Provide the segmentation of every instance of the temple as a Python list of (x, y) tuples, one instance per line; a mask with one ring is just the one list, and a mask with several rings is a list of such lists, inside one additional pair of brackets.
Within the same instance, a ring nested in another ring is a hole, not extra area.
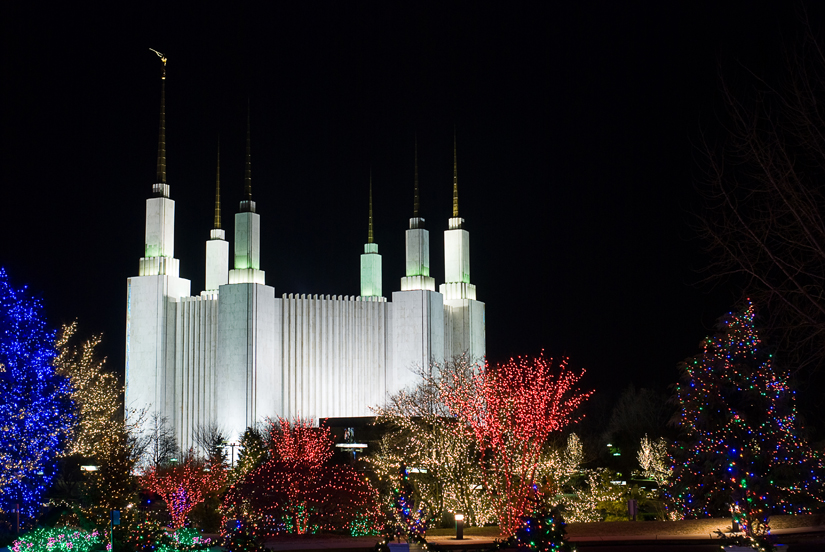
[(479, 360), (485, 355), (485, 304), (477, 300), (475, 286), (470, 283), (470, 237), (458, 212), (457, 154), (454, 139), (453, 215), (444, 234), (445, 277), (438, 290), (430, 273), (430, 238), (419, 212), (419, 194), (416, 143), (413, 216), (406, 231), (406, 273), (388, 301), (382, 291), (382, 260), (373, 238), (372, 177), (370, 183), (368, 239), (360, 259), (361, 294), (339, 296), (284, 293), (268, 284), (261, 257), (261, 217), (252, 198), (251, 139), (247, 115), (246, 159), (243, 198), (234, 217), (233, 256), (230, 251), (221, 215), (220, 152), (218, 148), (214, 223), (206, 243), (205, 289), (192, 296), (190, 281), (180, 277), (179, 261), (174, 256), (174, 205), (166, 178), (165, 93), (166, 57), (163, 61), (157, 177), (146, 205), (145, 249), (138, 266), (138, 275), (127, 279), (126, 362), (126, 410), (144, 409), (167, 419), (183, 450), (192, 446), (195, 429), (215, 424), (232, 440), (238, 439), (245, 429), (268, 417), (345, 418), (373, 416), (370, 408), (382, 405), (390, 395), (419, 382), (417, 370), (460, 355)]

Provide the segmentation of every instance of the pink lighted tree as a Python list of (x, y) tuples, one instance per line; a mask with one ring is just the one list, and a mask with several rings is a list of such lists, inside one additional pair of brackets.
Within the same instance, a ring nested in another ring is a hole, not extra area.
[(497, 510), (502, 534), (513, 535), (521, 523), (521, 517), (528, 508), (540, 451), (551, 433), (558, 431), (576, 420), (576, 411), (593, 392), (582, 392), (576, 387), (585, 370), (576, 372), (569, 368), (566, 359), (554, 366), (552, 360), (541, 356), (535, 358), (520, 357), (505, 364), (478, 366), (463, 371), (451, 371), (443, 375), (442, 398), (451, 414), (469, 425), (481, 451), (487, 485)]
[(297, 419), (292, 422), (279, 418), (270, 429), (271, 454), (268, 460), (230, 487), (223, 500), (223, 512), (226, 519), (242, 520), (259, 538), (285, 533), (315, 533), (321, 530), (345, 530), (354, 535), (373, 533), (381, 528), (380, 512), (377, 493), (365, 477), (346, 465), (337, 466), (328, 463), (332, 456), (332, 439), (328, 427), (313, 427), (312, 421)]
[(156, 466), (151, 467), (141, 478), (144, 488), (158, 495), (164, 500), (171, 515), (174, 528), (181, 528), (185, 523), (188, 515), (194, 507), (205, 500), (209, 493), (219, 491), (226, 481), (226, 472), (223, 465), (206, 463), (189, 454), (180, 465), (173, 465), (160, 467)]
[(271, 422), (270, 437), (271, 446), (275, 457), (284, 462), (305, 463), (312, 465), (322, 465), (332, 457), (332, 440), (329, 428), (325, 426), (314, 427), (312, 420), (297, 419), (292, 422), (281, 417)]

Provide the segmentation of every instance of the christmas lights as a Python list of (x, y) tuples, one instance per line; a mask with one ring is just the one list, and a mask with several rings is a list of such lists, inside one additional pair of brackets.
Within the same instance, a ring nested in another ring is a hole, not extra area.
[(505, 364), (472, 367), (465, 376), (456, 373), (445, 379), (442, 394), (451, 414), (470, 426), (482, 456), (488, 488), (492, 492), (502, 534), (513, 535), (520, 524), (520, 519), (528, 506), (527, 502), (535, 479), (537, 461), (548, 436), (574, 421), (575, 413), (592, 392), (583, 393), (576, 387), (584, 372), (574, 372), (568, 368), (566, 358), (554, 369), (551, 361), (540, 356), (536, 358), (520, 357)]
[(704, 340), (702, 353), (680, 364), (681, 377), (676, 389), (676, 397), (681, 410), (679, 420), (683, 438), (672, 447), (673, 477), (665, 488), (665, 494), (676, 517), (697, 517), (729, 515), (732, 510), (741, 512), (744, 518), (743, 530), (750, 536), (757, 537), (768, 532), (768, 518), (771, 513), (803, 514), (821, 506), (825, 499), (823, 459), (799, 436), (793, 392), (788, 385), (788, 373), (774, 364), (772, 355), (765, 351), (754, 324), (754, 307), (749, 302), (743, 311), (730, 313), (721, 320), (721, 332)]
[(668, 447), (667, 441), (662, 437), (655, 441), (648, 438), (646, 433), (640, 442), (640, 447), (637, 458), (642, 469), (642, 475), (655, 481), (659, 486), (663, 486), (671, 476), (672, 468), (667, 451)]
[(363, 475), (357, 473), (350, 466), (336, 466), (328, 464), (332, 454), (332, 442), (328, 427), (313, 428), (311, 421), (297, 419), (292, 423), (280, 418), (271, 429), (271, 458), (229, 488), (223, 500), (223, 513), (226, 521), (236, 520), (247, 526), (254, 536), (265, 537), (286, 533), (314, 533), (324, 530), (345, 530), (351, 532), (363, 531), (365, 525), (375, 531), (380, 530), (381, 524), (376, 492)]
[(189, 513), (193, 508), (206, 499), (209, 493), (218, 491), (224, 486), (226, 479), (226, 472), (222, 464), (209, 464), (198, 459), (192, 454), (188, 454), (180, 465), (152, 466), (141, 478), (144, 488), (161, 496), (165, 502), (171, 515), (174, 527), (179, 528), (183, 526)]
[(103, 541), (97, 531), (88, 532), (84, 530), (65, 527), (56, 527), (52, 528), (38, 528), (22, 536), (14, 542), (10, 548), (11, 552), (89, 552), (95, 548), (99, 548)]
[(267, 450), (262, 433), (257, 428), (249, 427), (244, 433), (238, 445), (239, 450), (238, 459), (235, 465), (230, 472), (230, 482), (234, 483), (241, 480), (249, 473), (261, 465), (267, 459)]
[(0, 363), (4, 368), (0, 373), (0, 483), (0, 511), (11, 512), (18, 503), (24, 518), (34, 516), (40, 508), (40, 498), (50, 485), (55, 475), (57, 456), (64, 452), (75, 418), (69, 382), (65, 377), (56, 374), (51, 363), (56, 355), (53, 332), (47, 329), (40, 301), (30, 298), (24, 289), (15, 289), (10, 284), (5, 270), (0, 269)]
[(421, 503), (415, 505), (414, 492), (407, 468), (402, 463), (393, 489), (393, 508), (397, 526), (396, 531), (397, 535), (405, 537), (408, 543), (417, 543), (422, 544), (426, 543), (425, 535), (428, 523), (426, 509)]
[(418, 387), (402, 391), (390, 397), (385, 407), (375, 409), (377, 423), (387, 428), (376, 450), (366, 459), (384, 484), (384, 498), (391, 507), (394, 499), (392, 492), (398, 472), (402, 464), (415, 467), (415, 473), (411, 475), (420, 500), (425, 504), (432, 518), (440, 520), (442, 512), (463, 512), (467, 527), (496, 522), (497, 518), (490, 498), (484, 488), (484, 475), (471, 427), (451, 416), (448, 407), (441, 399), (443, 382), (454, 374), (458, 377), (467, 374), (470, 364), (463, 356), (441, 365), (433, 365), (432, 369), (420, 373), (421, 379)]
[(529, 514), (522, 517), (520, 524), (515, 533), (514, 539), (519, 548), (524, 548), (537, 552), (569, 552), (577, 550), (566, 541), (566, 524), (560, 512), (556, 509), (550, 509), (538, 493), (534, 493), (530, 501)]
[(76, 454), (86, 457), (94, 457), (103, 452), (107, 437), (117, 430), (118, 423), (117, 416), (121, 411), (120, 397), (123, 390), (118, 384), (115, 374), (105, 371), (105, 359), (99, 359), (96, 348), (101, 342), (101, 336), (94, 336), (78, 346), (74, 344), (77, 328), (77, 322), (63, 326), (56, 341), (57, 355), (53, 363), (57, 373), (69, 378), (72, 389), (72, 397), (77, 407), (78, 422), (73, 432), (71, 444), (65, 454)]

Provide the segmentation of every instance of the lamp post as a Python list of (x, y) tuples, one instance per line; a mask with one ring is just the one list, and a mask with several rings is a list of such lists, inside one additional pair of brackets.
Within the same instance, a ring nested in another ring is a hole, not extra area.
[(240, 446), (236, 443), (232, 443), (228, 445), (231, 449), (231, 459), (230, 468), (234, 468), (234, 453), (235, 447)]
[(456, 540), (463, 540), (464, 519), (464, 515), (459, 513), (455, 513), (456, 533)]

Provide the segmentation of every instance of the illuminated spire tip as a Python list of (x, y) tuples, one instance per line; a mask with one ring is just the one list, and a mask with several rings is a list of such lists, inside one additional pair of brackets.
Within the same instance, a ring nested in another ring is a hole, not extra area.
[(156, 50), (149, 48), (152, 52), (156, 53), (162, 62), (162, 72), (161, 76), (162, 82), (162, 88), (160, 112), (159, 132), (158, 143), (157, 174), (157, 182), (161, 184), (166, 184), (166, 166), (165, 143), (165, 91), (166, 67), (167, 57)]
[(370, 168), (369, 193), (369, 208), (368, 231), (368, 243), (374, 243), (373, 224), (373, 211), (372, 188), (372, 173)]
[(419, 216), (420, 199), (419, 192), (418, 167), (417, 152), (417, 134), (415, 138), (414, 177), (414, 212), (413, 217), (418, 218)]
[(453, 218), (459, 217), (458, 202), (457, 175), (457, 158), (456, 137), (455, 128), (454, 130), (454, 166), (453, 189)]
[(221, 216), (220, 193), (220, 143), (218, 140), (217, 157), (216, 186), (215, 199), (214, 228), (215, 229), (221, 229)]

